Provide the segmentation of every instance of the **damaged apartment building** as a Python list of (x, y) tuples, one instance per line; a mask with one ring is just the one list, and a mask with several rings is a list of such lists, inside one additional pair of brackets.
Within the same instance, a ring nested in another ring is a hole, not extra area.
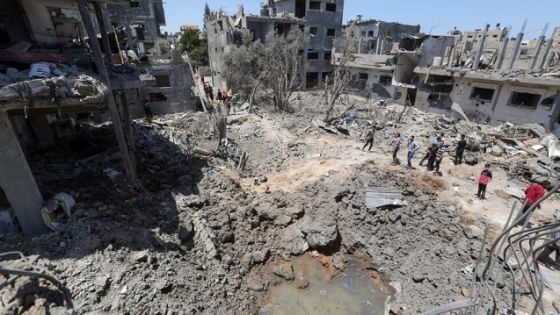
[[(172, 41), (161, 34), (160, 29), (166, 22), (162, 0), (130, 0), (126, 5), (108, 4), (109, 19), (126, 59), (143, 72), (151, 75), (151, 80), (145, 80), (145, 87), (135, 93), (129, 93), (128, 98), (135, 103), (142, 103), (149, 100), (152, 113), (159, 115), (178, 112), (196, 110), (198, 106), (198, 101), (193, 92), (194, 81), (192, 71), (186, 56), (182, 56), (179, 50), (172, 46)], [(144, 113), (141, 106), (131, 108), (131, 117), (141, 117)], [(160, 46), (170, 46), (164, 52)]]
[(341, 35), (344, 4), (344, 0), (271, 0), (263, 4), (260, 15), (246, 15), (242, 10), (234, 16), (227, 16), (219, 14), (214, 14), (207, 18), (207, 30), (210, 64), (214, 86), (225, 89), (226, 85), (221, 75), (223, 68), (223, 58), (230, 46), (241, 42), (241, 35), (243, 30), (250, 30), (254, 40), (264, 41), (268, 33), (275, 31), (281, 34), (289, 31), (290, 27), (297, 27), (304, 28), (310, 33), (310, 39), (305, 48), (304, 57), (305, 77), (302, 84), (306, 88), (311, 88), (320, 84), (332, 70), (331, 62), (334, 39)]
[(450, 112), (454, 103), (473, 121), (497, 124), (505, 122), (524, 123), (530, 122), (539, 124), (560, 135), (560, 27), (555, 28), (550, 39), (545, 37), (547, 25), (539, 38), (525, 41), (523, 30), (513, 37), (508, 28), (497, 26), (491, 29), (488, 24), (484, 29), (462, 32), (456, 30), (451, 32), (446, 36), (405, 36), (400, 43), (397, 64), (393, 83), (398, 91), (395, 99), (402, 104), (407, 103), (428, 111)]
[[(37, 235), (55, 226), (49, 220), (51, 212), (58, 209), (52, 205), (73, 203), (68, 195), (43, 194), (33, 173), (41, 170), (29, 162), (46, 152), (65, 150), (76, 145), (82, 146), (92, 142), (87, 130), (98, 130), (100, 126), (107, 125), (114, 148), (115, 173), (120, 173), (127, 182), (134, 183), (136, 175), (133, 156), (134, 144), (132, 117), (137, 111), (141, 115), (143, 105), (141, 101), (146, 86), (169, 85), (168, 81), (152, 75), (124, 59), (115, 31), (116, 25), (109, 22), (108, 6), (130, 6), (133, 1), (123, 0), (91, 1), (87, 0), (8, 0), (0, 2), (0, 148), (0, 228), (5, 229), (18, 225), (26, 234)], [(172, 51), (163, 63), (168, 67), (187, 73), (183, 57)], [(191, 76), (188, 81), (181, 79), (176, 80), (177, 84), (188, 86), (193, 81)], [(184, 97), (180, 93), (174, 92), (177, 97)], [(97, 151), (104, 148), (97, 146)], [(109, 118), (111, 123), (104, 122)]]
[[(401, 38), (410, 34), (418, 34), (420, 31), (420, 25), (409, 25), (392, 22), (388, 22), (377, 20), (364, 20), (360, 19), (354, 21), (350, 21), (344, 28), (344, 32), (353, 32), (347, 36), (350, 36), (358, 39), (358, 47), (350, 60), (345, 66), (351, 74), (351, 78), (350, 87), (354, 93), (368, 94), (374, 99), (381, 99), (394, 98), (395, 94), (397, 88), (392, 84), (393, 76), (397, 68), (397, 54)], [(332, 62), (336, 65), (340, 65), (341, 54), (337, 53), (335, 48), (335, 57)]]

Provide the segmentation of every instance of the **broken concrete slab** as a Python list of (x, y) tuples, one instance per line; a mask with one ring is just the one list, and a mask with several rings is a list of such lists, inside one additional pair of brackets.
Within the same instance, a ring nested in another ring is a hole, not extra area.
[(366, 207), (370, 209), (389, 206), (402, 206), (402, 194), (400, 190), (396, 188), (392, 187), (369, 187), (366, 191)]

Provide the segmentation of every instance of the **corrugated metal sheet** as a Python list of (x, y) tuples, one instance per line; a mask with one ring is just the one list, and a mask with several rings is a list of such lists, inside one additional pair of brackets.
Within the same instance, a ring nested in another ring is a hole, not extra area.
[(402, 205), (401, 197), (402, 195), (400, 190), (396, 188), (392, 187), (369, 187), (366, 191), (366, 207), (370, 209), (386, 206), (398, 206)]

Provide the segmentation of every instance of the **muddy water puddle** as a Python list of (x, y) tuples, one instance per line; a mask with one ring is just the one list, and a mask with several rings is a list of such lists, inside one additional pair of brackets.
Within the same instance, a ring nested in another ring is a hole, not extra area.
[(326, 314), (371, 315), (383, 315), (385, 311), (385, 304), (389, 294), (373, 276), (362, 268), (362, 264), (356, 260), (348, 261), (346, 269), (338, 274), (333, 274), (333, 267), (329, 268), (327, 263), (322, 263), (316, 258), (307, 255), (293, 259), (293, 267), (296, 280), (291, 282), (285, 282), (271, 289), (269, 312), (274, 315)]

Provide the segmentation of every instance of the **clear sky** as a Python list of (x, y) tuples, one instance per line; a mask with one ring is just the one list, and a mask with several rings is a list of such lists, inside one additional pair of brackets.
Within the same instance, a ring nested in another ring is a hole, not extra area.
[[(421, 32), (441, 35), (456, 27), (460, 30), (470, 30), (484, 27), (488, 22), (492, 27), (499, 23), (503, 26), (512, 26), (514, 34), (519, 31), (525, 19), (528, 19), (525, 39), (539, 37), (546, 22), (550, 23), (548, 32), (549, 36), (555, 26), (560, 26), (560, 0), (472, 0), (466, 1), (446, 0), (345, 0), (344, 21), (354, 18), (358, 15), (362, 15), (365, 19), (376, 19), (399, 22), (409, 24), (421, 24)], [(237, 11), (238, 4), (243, 3), (246, 13), (259, 14), (261, 0), (163, 0), (166, 14), (167, 24), (162, 31), (177, 32), (181, 24), (197, 24), (202, 25), (202, 20), (204, 5), (207, 1), (212, 11), (221, 8), (227, 13), (232, 14)]]

